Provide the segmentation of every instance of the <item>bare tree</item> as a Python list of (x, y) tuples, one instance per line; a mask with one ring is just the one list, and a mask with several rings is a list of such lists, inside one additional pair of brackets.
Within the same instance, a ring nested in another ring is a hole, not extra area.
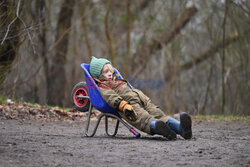
[(47, 73), (48, 87), (48, 104), (53, 105), (57, 105), (64, 106), (63, 101), (64, 97), (65, 77), (65, 69), (66, 57), (68, 45), (68, 37), (69, 39), (68, 33), (64, 34), (71, 26), (71, 18), (73, 14), (73, 10), (75, 2), (75, 0), (65, 0), (62, 5), (59, 15), (57, 24), (56, 35), (56, 39), (57, 43), (55, 47), (55, 53), (52, 57), (51, 59), (52, 61), (50, 69), (48, 75)]
[(109, 51), (110, 55), (111, 63), (114, 64), (115, 54), (114, 44), (112, 35), (110, 34), (109, 19), (109, 15), (112, 3), (112, 0), (108, 0), (107, 9), (105, 17), (105, 30), (106, 36), (108, 40)]
[(222, 107), (221, 111), (222, 109), (222, 114), (224, 114), (225, 110), (225, 100), (226, 102), (225, 97), (225, 83), (224, 78), (225, 80), (224, 76), (225, 62), (225, 46), (226, 30), (226, 23), (227, 17), (229, 6), (229, 0), (226, 0), (225, 5), (225, 10), (223, 22), (222, 26), (223, 30), (223, 50), (221, 58), (222, 60)]

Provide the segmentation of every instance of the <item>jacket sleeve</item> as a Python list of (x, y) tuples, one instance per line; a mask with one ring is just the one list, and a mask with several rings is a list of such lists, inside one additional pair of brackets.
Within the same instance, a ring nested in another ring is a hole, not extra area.
[(102, 83), (102, 84), (97, 85), (99, 86), (99, 88), (100, 92), (103, 99), (112, 107), (118, 109), (119, 107), (120, 102), (124, 99), (116, 93), (116, 92), (106, 85)]

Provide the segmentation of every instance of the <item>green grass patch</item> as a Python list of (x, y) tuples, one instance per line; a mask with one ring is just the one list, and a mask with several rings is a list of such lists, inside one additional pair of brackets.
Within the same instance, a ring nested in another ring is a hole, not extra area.
[(0, 102), (3, 102), (1, 103), (6, 102), (7, 98), (3, 97), (0, 97)]
[(233, 121), (245, 121), (250, 122), (250, 116), (243, 116), (227, 115), (196, 115), (191, 117), (194, 117), (192, 118), (205, 119), (213, 119), (218, 120)]
[[(37, 108), (35, 107), (40, 107), (44, 108), (42, 107), (53, 109), (55, 109), (67, 111), (71, 111), (72, 109), (73, 108), (69, 108), (58, 106), (53, 106), (45, 104), (43, 105), (33, 102), (26, 102), (21, 99), (13, 99), (15, 100), (9, 99), (12, 101), (16, 103), (17, 104), (25, 105), (27, 106)], [(8, 99), (9, 98), (3, 97), (0, 96), (0, 103), (5, 103)]]

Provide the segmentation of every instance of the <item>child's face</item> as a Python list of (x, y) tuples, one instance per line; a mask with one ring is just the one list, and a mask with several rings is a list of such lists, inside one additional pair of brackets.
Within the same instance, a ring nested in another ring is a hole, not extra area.
[(103, 76), (107, 79), (112, 79), (112, 75), (114, 71), (112, 66), (110, 65), (112, 64), (107, 64), (103, 66), (102, 71), (101, 71)]

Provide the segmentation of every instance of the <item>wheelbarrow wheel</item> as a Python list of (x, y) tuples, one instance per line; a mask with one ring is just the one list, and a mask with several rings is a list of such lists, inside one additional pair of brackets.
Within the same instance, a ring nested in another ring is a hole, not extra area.
[(72, 96), (72, 101), (75, 108), (79, 111), (83, 112), (87, 112), (89, 108), (90, 104), (90, 100), (88, 99), (80, 98), (80, 96), (88, 96), (87, 86), (85, 82), (81, 82), (77, 84), (76, 84), (73, 89), (72, 91), (71, 98)]

